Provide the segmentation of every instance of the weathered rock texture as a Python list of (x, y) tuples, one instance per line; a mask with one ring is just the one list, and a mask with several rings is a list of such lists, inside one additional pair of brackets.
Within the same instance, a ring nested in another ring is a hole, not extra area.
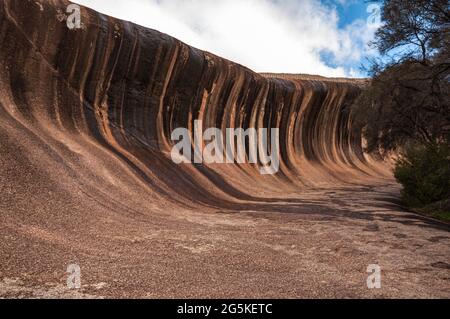
[[(310, 243), (329, 248), (341, 240), (350, 226), (331, 225), (316, 231), (317, 237), (304, 233), (305, 225), (291, 226), (299, 215), (304, 222), (354, 216), (356, 228), (375, 218), (369, 214), (358, 215), (370, 206), (361, 199), (378, 203), (367, 187), (384, 185), (383, 197), (396, 195), (388, 165), (363, 154), (360, 133), (353, 125), (349, 107), (365, 81), (300, 76), (257, 74), (242, 66), (191, 47), (167, 35), (99, 14), (86, 8), (82, 9), (82, 29), (67, 29), (64, 13), (69, 2), (61, 0), (18, 1), (2, 0), (0, 7), (0, 185), (2, 194), (0, 231), (2, 235), (0, 277), (27, 278), (31, 281), (62, 282), (64, 267), (74, 261), (82, 264), (87, 280), (102, 280), (112, 289), (104, 294), (124, 296), (298, 296), (369, 295), (365, 287), (365, 267), (374, 261), (377, 250), (356, 242), (348, 253), (352, 258), (345, 282), (324, 273), (322, 264), (313, 261)], [(179, 127), (192, 128), (195, 119), (203, 120), (204, 128), (280, 128), (281, 166), (277, 175), (260, 175), (258, 165), (246, 164), (212, 165), (174, 164), (170, 158), (172, 130)], [(425, 262), (448, 255), (448, 246), (439, 253), (427, 250)], [(434, 290), (427, 286), (421, 290), (404, 290), (404, 294), (433, 295)], [(304, 241), (305, 263), (297, 261), (299, 241)], [(302, 268), (311, 279), (306, 285), (297, 274)], [(320, 286), (324, 275), (336, 291)], [(347, 187), (346, 195), (325, 190)], [(435, 278), (435, 287), (442, 287), (443, 283)], [(317, 257), (325, 264), (333, 259)], [(395, 287), (384, 295), (396, 295)], [(395, 254), (386, 264), (397, 260)], [(419, 278), (428, 283), (429, 276)]]

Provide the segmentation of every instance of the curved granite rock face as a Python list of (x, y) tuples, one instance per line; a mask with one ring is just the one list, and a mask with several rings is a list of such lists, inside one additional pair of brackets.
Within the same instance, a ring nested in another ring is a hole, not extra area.
[[(449, 252), (448, 233), (431, 222), (407, 213), (391, 203), (399, 194), (387, 164), (375, 160), (362, 152), (360, 131), (354, 126), (349, 106), (365, 82), (298, 75), (257, 74), (242, 66), (191, 47), (167, 35), (81, 8), (82, 29), (71, 30), (66, 26), (68, 0), (1, 0), (0, 9), (0, 296), (139, 297), (378, 297), (449, 296), (446, 263)], [(178, 127), (188, 128), (193, 135), (194, 121), (202, 119), (204, 128), (279, 128), (280, 168), (276, 175), (260, 175), (260, 164), (175, 164), (171, 159), (171, 132)], [(366, 289), (367, 265), (378, 262), (387, 270), (382, 292)], [(73, 262), (81, 266), (83, 291), (65, 291), (66, 267)], [(406, 280), (403, 269), (424, 269)]]
[[(44, 143), (91, 143), (109, 153), (124, 165), (153, 192), (184, 205), (194, 202), (221, 207), (232, 205), (235, 200), (257, 200), (260, 193), (268, 194), (297, 190), (306, 187), (345, 183), (359, 183), (380, 174), (362, 153), (360, 132), (353, 129), (349, 105), (358, 93), (362, 82), (321, 78), (305, 80), (259, 75), (244, 67), (206, 52), (200, 51), (164, 34), (99, 14), (86, 8), (82, 9), (82, 28), (71, 30), (66, 26), (65, 14), (68, 1), (1, 1), (1, 63), (2, 103), (2, 113), (27, 127), (32, 126)], [(204, 129), (211, 127), (221, 128), (225, 132), (227, 128), (279, 128), (281, 162), (279, 172), (273, 176), (261, 176), (258, 165), (245, 164), (211, 165), (176, 165), (169, 159), (172, 146), (171, 133), (175, 128), (183, 127), (193, 131), (194, 120), (202, 120)], [(67, 145), (74, 157), (79, 154)]]

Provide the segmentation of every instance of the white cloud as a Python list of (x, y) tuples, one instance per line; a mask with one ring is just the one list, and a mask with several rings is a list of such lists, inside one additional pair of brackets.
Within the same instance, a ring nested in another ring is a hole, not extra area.
[[(366, 44), (373, 36), (374, 31), (362, 20), (356, 21), (343, 30), (338, 29), (338, 15), (335, 8), (324, 5), (318, 0), (164, 0), (74, 0), (80, 4), (85, 5), (103, 13), (136, 23), (171, 35), (188, 44), (240, 63), (258, 72), (308, 73), (329, 76), (353, 76), (357, 74), (351, 64), (358, 64), (362, 57), (366, 52)], [(327, 65), (320, 56), (326, 50), (332, 58), (334, 67)]]

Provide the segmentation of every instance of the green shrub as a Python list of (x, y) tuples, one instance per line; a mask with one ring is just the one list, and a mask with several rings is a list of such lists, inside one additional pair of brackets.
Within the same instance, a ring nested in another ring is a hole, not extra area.
[(398, 182), (402, 184), (403, 188), (402, 195), (406, 204), (412, 208), (421, 208), (434, 203), (450, 199), (450, 147), (447, 145), (435, 145), (433, 146), (418, 146), (408, 147), (402, 158), (397, 161), (394, 174)]
[(450, 200), (443, 200), (424, 207), (423, 208), (415, 209), (415, 211), (432, 217), (438, 219), (445, 221), (450, 222)]

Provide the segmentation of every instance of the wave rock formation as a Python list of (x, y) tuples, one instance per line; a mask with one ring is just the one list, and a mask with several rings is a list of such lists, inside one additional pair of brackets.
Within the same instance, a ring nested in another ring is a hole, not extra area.
[[(1, 232), (13, 238), (26, 238), (29, 245), (0, 246), (16, 269), (42, 274), (45, 264), (61, 268), (62, 260), (85, 260), (104, 254), (121, 266), (136, 262), (134, 270), (152, 272), (145, 265), (152, 264), (154, 283), (145, 283), (146, 288), (153, 285), (159, 296), (200, 296), (198, 272), (192, 264), (192, 255), (200, 255), (198, 262), (210, 277), (229, 257), (231, 269), (238, 264), (265, 272), (263, 265), (278, 268), (269, 260), (260, 260), (255, 264), (241, 256), (235, 260), (224, 252), (215, 252), (208, 262), (201, 260), (224, 242), (248, 238), (248, 234), (226, 233), (229, 227), (255, 227), (280, 213), (299, 213), (306, 219), (327, 220), (339, 206), (338, 188), (351, 188), (356, 193), (346, 201), (357, 206), (361, 196), (356, 192), (379, 185), (393, 185), (389, 166), (363, 153), (361, 133), (354, 125), (350, 106), (364, 84), (365, 80), (330, 79), (314, 76), (258, 74), (240, 65), (189, 46), (165, 34), (106, 16), (86, 8), (81, 9), (82, 28), (71, 30), (66, 25), (68, 0), (28, 1), (2, 0), (0, 6), (0, 142)], [(193, 135), (194, 120), (202, 120), (204, 128), (280, 128), (280, 171), (273, 175), (261, 175), (257, 164), (174, 164), (171, 159), (171, 132), (178, 127), (188, 128)], [(268, 278), (263, 290), (245, 274), (241, 286), (232, 270), (227, 278), (234, 279), (234, 290), (211, 289), (217, 297), (237, 291), (248, 297), (251, 291), (272, 296), (314, 296), (313, 291), (283, 290), (284, 284), (275, 280), (272, 287)], [(35, 265), (25, 265), (15, 254), (16, 249), (29, 256), (36, 254), (34, 246), (52, 247), (52, 254)], [(118, 290), (142, 296), (144, 281), (134, 282), (117, 279)], [(285, 245), (284, 239), (270, 237), (272, 250), (296, 258), (295, 249)], [(180, 281), (174, 264), (185, 264), (185, 274), (197, 274)], [(222, 236), (205, 242), (204, 233), (222, 232)], [(108, 278), (115, 277), (105, 265), (102, 274)], [(177, 285), (185, 288), (184, 292), (170, 290)], [(173, 263), (163, 271), (159, 268), (165, 263)], [(0, 269), (0, 273), (9, 274), (14, 270)], [(158, 279), (170, 284), (156, 286)], [(111, 250), (106, 254), (105, 237)], [(336, 190), (324, 197), (328, 188)], [(173, 257), (163, 256), (174, 250)], [(329, 242), (336, 239), (317, 239)], [(195, 237), (199, 245), (191, 243)], [(127, 256), (127, 263), (119, 256)], [(208, 280), (203, 286), (213, 285)], [(266, 229), (265, 236), (272, 234)]]

